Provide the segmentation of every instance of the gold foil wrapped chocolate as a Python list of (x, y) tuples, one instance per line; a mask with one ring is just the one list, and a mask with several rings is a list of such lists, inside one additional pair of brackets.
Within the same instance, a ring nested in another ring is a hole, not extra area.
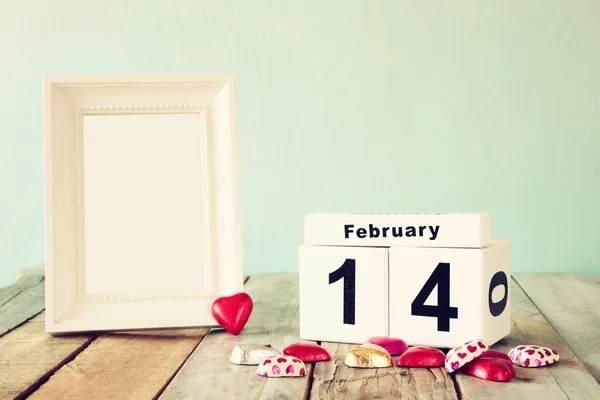
[(263, 344), (247, 343), (245, 344), (240, 344), (236, 345), (231, 354), (230, 361), (235, 364), (246, 365), (257, 365), (262, 361), (268, 357), (282, 355), (282, 352), (278, 349), (269, 344)]
[(384, 368), (392, 366), (392, 360), (390, 355), (383, 347), (373, 344), (364, 344), (351, 348), (344, 361), (347, 366), (357, 368)]

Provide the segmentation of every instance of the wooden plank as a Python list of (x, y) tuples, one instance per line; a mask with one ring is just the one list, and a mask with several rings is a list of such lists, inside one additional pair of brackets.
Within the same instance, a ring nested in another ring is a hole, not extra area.
[(45, 306), (45, 281), (43, 277), (32, 277), (25, 277), (9, 287), (4, 289), (0, 294), (0, 337), (42, 311)]
[(557, 332), (552, 327), (514, 280), (510, 284), (512, 313), (512, 333), (491, 348), (507, 353), (513, 346), (527, 344), (546, 346), (556, 350), (561, 356), (560, 362), (551, 366), (539, 368), (526, 368), (515, 366), (517, 376), (509, 382), (503, 383), (486, 381), (458, 372), (455, 376), (459, 392), (463, 399), (526, 399), (542, 397), (546, 400), (555, 399), (600, 399), (600, 387), (581, 362), (573, 353)]
[(298, 274), (276, 274), (274, 275), (255, 275), (247, 282), (245, 291), (253, 298), (254, 310), (245, 328), (239, 336), (233, 336), (221, 329), (211, 331), (198, 347), (161, 396), (161, 399), (180, 399), (184, 398), (207, 399), (304, 399), (308, 391), (312, 365), (307, 365), (307, 376), (300, 378), (266, 378), (256, 375), (256, 366), (242, 366), (231, 363), (228, 358), (236, 344), (246, 342), (268, 343), (281, 348), (288, 344), (298, 340)]
[(18, 280), (10, 286), (0, 288), (0, 307), (7, 303), (10, 300), (28, 288), (36, 285), (41, 282), (45, 278), (42, 276), (27, 276)]
[(0, 338), (0, 398), (21, 398), (32, 392), (55, 371), (74, 357), (94, 339), (94, 335), (81, 335), (60, 337), (53, 337), (45, 333), (45, 314), (42, 313)]
[(323, 342), (322, 346), (330, 352), (333, 359), (329, 362), (320, 362), (315, 364), (310, 400), (320, 399), (392, 399), (396, 398), (411, 399), (457, 399), (453, 380), (444, 368), (408, 368), (396, 366), (397, 357), (393, 357), (393, 366), (389, 368), (365, 369), (347, 367), (344, 363), (345, 356), (353, 345), (347, 344)]
[(186, 329), (154, 332), (135, 332), (104, 334), (99, 337), (73, 360), (58, 370), (49, 380), (33, 393), (30, 399), (47, 399), (51, 398), (72, 399), (105, 399), (109, 398), (138, 399), (148, 399), (155, 398), (171, 380), (181, 366), (207, 333), (209, 329)]
[(552, 326), (559, 333), (570, 348), (588, 369), (596, 381), (600, 383), (600, 277), (574, 274), (531, 273), (514, 275), (517, 281)]

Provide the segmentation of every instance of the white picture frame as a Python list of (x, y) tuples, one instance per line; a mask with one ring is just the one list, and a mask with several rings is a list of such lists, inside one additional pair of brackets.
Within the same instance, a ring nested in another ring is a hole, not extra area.
[(212, 326), (218, 325), (210, 313), (214, 299), (243, 291), (237, 136), (234, 77), (230, 75), (90, 77), (44, 77), (45, 204), (46, 216), (46, 327), (47, 333)]

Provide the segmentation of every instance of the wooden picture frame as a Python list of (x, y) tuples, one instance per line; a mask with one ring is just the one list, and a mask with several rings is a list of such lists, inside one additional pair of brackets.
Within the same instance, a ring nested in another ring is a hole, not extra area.
[(50, 333), (206, 326), (217, 326), (210, 309), (215, 298), (243, 291), (243, 278), (238, 175), (238, 160), (234, 78), (230, 75), (203, 76), (101, 77), (46, 77), (44, 84), (44, 110), (46, 225), (46, 331)]

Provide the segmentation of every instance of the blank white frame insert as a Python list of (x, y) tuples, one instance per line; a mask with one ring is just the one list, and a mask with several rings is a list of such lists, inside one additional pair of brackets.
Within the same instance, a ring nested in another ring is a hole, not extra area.
[(217, 326), (209, 310), (215, 298), (243, 291), (234, 83), (233, 76), (221, 76), (118, 78), (46, 78), (45, 87), (46, 251), (46, 330), (50, 333), (81, 331), (203, 326)]

